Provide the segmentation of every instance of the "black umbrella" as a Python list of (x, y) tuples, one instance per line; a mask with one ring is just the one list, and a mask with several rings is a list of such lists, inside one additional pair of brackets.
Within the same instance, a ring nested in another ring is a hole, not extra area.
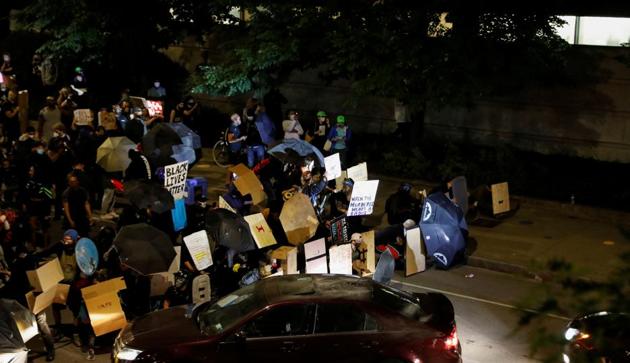
[(125, 195), (129, 200), (131, 204), (140, 209), (148, 208), (157, 213), (163, 213), (175, 208), (174, 204), (174, 200), (170, 192), (162, 185), (155, 181), (139, 180), (132, 180), (124, 184)]
[(183, 144), (183, 143), (180, 137), (174, 129), (163, 124), (158, 124), (151, 129), (142, 139), (142, 146), (143, 154), (157, 166), (163, 166), (172, 164), (178, 162), (172, 157), (173, 153), (173, 146)]
[(220, 245), (236, 250), (238, 252), (243, 252), (253, 250), (257, 248), (246, 221), (239, 215), (225, 209), (217, 209), (208, 212), (206, 216), (206, 230), (211, 238)]
[(139, 223), (126, 226), (121, 229), (114, 240), (114, 245), (118, 251), (121, 262), (140, 273), (145, 275), (167, 271), (171, 264), (176, 254), (172, 244), (167, 234), (156, 228), (145, 223)]
[(12, 351), (24, 349), (26, 341), (31, 337), (37, 334), (37, 326), (35, 316), (27, 309), (16, 301), (7, 299), (0, 299), (0, 350)]

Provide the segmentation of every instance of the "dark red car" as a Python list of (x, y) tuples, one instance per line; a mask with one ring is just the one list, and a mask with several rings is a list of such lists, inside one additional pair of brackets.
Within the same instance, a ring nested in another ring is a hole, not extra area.
[(149, 314), (133, 321), (123, 329), (116, 340), (112, 356), (116, 362), (292, 362), (342, 362), (346, 363), (397, 362), (417, 363), (442, 362), (461, 362), (461, 349), (457, 336), (452, 303), (442, 294), (411, 294), (380, 284), (369, 279), (330, 275), (290, 275), (266, 279), (236, 291), (215, 302), (198, 306), (194, 310), (186, 306), (173, 308)]

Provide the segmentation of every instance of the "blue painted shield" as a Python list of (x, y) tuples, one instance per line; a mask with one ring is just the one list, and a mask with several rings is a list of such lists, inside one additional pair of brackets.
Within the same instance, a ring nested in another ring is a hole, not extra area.
[(99, 262), (99, 256), (97, 248), (92, 240), (85, 238), (80, 238), (75, 248), (75, 253), (77, 264), (79, 268), (85, 275), (90, 276), (97, 270)]

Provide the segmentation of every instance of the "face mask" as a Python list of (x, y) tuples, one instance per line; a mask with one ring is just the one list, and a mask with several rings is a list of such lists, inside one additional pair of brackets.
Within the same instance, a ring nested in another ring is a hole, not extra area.
[(44, 149), (37, 149), (37, 154), (42, 155), (46, 152), (45, 151)]
[(83, 77), (79, 75), (77, 77), (76, 75), (76, 79), (78, 82), (82, 82), (83, 81)]
[(160, 86), (160, 82), (154, 82), (154, 86), (155, 88), (159, 88)]
[(10, 57), (8, 56), (4, 56), (3, 59), (5, 62), (9, 62), (10, 61)]
[(57, 137), (62, 136), (57, 132), (53, 132), (53, 137)]

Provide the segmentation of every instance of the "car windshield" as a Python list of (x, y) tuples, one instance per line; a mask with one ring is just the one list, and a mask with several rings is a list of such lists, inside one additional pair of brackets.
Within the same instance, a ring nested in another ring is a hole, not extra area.
[(231, 327), (235, 324), (243, 317), (253, 310), (264, 307), (265, 303), (264, 297), (260, 293), (256, 293), (254, 284), (238, 290), (222, 298), (199, 313), (197, 317), (197, 321), (202, 332), (208, 335), (216, 335)]
[(413, 320), (418, 320), (427, 315), (422, 309), (414, 297), (380, 284), (375, 284), (373, 289), (372, 302), (386, 309), (394, 312)]

